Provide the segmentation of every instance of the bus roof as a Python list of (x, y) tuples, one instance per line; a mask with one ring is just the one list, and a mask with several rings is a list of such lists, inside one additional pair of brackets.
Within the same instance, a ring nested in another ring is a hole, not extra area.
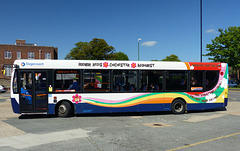
[(182, 62), (160, 61), (124, 61), (114, 60), (116, 61), (108, 60), (29, 60), (25, 59), (27, 60), (15, 60), (13, 65), (17, 65), (19, 69), (121, 69), (152, 70), (220, 70), (222, 66), (226, 66), (226, 63), (212, 63), (190, 62)]

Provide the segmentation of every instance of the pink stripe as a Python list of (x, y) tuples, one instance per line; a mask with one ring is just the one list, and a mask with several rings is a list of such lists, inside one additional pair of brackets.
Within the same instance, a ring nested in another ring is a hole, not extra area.
[(84, 99), (90, 99), (96, 101), (107, 103), (116, 103), (123, 102), (127, 100), (135, 98), (143, 95), (147, 94), (149, 93), (145, 93), (137, 95), (136, 95), (129, 98), (124, 99), (120, 100), (107, 100), (95, 98), (87, 97), (81, 98)]

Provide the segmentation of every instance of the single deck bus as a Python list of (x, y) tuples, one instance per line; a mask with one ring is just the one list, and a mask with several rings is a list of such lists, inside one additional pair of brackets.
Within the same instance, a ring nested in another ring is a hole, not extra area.
[(180, 114), (190, 110), (202, 110), (220, 108), (227, 106), (228, 98), (228, 65), (225, 63), (207, 63), (183, 62), (121, 61), (77, 60), (15, 60), (11, 82), (11, 102), (14, 113), (25, 114), (56, 114), (61, 117), (82, 113), (104, 113), (127, 112), (171, 111), (176, 114)]

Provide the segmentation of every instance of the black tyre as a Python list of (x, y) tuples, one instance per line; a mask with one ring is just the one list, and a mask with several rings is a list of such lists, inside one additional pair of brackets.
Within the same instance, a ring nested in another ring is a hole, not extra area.
[(58, 108), (57, 112), (59, 117), (69, 117), (71, 115), (71, 111), (72, 109), (70, 103), (66, 101), (63, 101), (58, 107)]
[(186, 109), (186, 105), (184, 101), (180, 99), (176, 99), (172, 104), (171, 107), (173, 113), (176, 114), (183, 114), (184, 113)]

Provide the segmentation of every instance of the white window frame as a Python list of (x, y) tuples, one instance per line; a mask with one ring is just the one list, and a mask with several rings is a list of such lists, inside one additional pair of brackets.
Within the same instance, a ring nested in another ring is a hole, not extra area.
[(21, 52), (19, 51), (17, 51), (17, 59), (21, 59)]
[(34, 52), (28, 52), (28, 59), (35, 59), (35, 55)]
[(11, 59), (12, 57), (12, 52), (10, 51), (4, 51), (4, 58), (7, 59)]
[(10, 65), (6, 65), (4, 66), (5, 70), (5, 75), (6, 77), (10, 77), (11, 75), (12, 70), (12, 66)]
[(51, 53), (47, 52), (45, 54), (45, 59), (51, 59)]

